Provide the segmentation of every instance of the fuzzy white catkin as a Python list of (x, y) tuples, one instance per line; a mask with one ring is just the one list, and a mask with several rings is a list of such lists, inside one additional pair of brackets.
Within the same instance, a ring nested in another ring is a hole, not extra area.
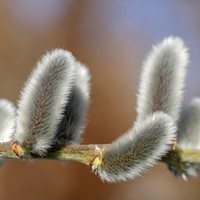
[(112, 143), (110, 148), (104, 150), (103, 152), (102, 163), (97, 171), (99, 175), (103, 181), (111, 182), (115, 182), (124, 181), (129, 179), (133, 179), (140, 175), (155, 164), (157, 160), (161, 158), (169, 149), (171, 144), (175, 137), (175, 133), (176, 129), (172, 118), (168, 115), (161, 112), (156, 112), (146, 117), (143, 121), (136, 122), (134, 126), (125, 134), (120, 137)]
[(46, 54), (37, 65), (36, 67), (28, 79), (21, 93), (20, 99), (18, 104), (17, 117), (17, 132), (15, 136), (15, 139), (20, 142), (21, 145), (32, 152), (40, 155), (44, 155), (52, 145), (56, 135), (57, 127), (63, 117), (63, 112), (64, 108), (69, 102), (70, 96), (76, 75), (76, 68), (75, 59), (71, 53), (67, 51), (60, 49), (56, 49)]
[[(194, 98), (188, 108), (185, 111), (180, 119), (177, 134), (177, 141), (178, 147), (179, 149), (188, 150), (200, 150), (200, 98)], [(191, 163), (189, 162), (183, 162), (185, 163), (178, 167), (176, 166), (170, 165), (169, 168), (175, 175), (180, 176), (185, 180), (186, 180), (191, 177), (194, 177), (198, 175), (200, 171), (200, 163), (196, 162)]]
[(186, 70), (188, 63), (188, 51), (182, 39), (172, 36), (165, 39), (160, 43), (158, 45), (154, 46), (144, 63), (141, 78), (141, 82), (139, 88), (139, 92), (137, 102), (137, 108), (138, 116), (137, 120), (142, 120), (147, 115), (156, 111), (162, 111), (172, 116), (174, 120), (178, 120), (180, 112), (180, 108), (182, 101)]
[(52, 145), (52, 150), (54, 149), (55, 150), (63, 147), (64, 146), (80, 142), (80, 137), (85, 127), (86, 122), (85, 121), (87, 108), (88, 108), (90, 93), (90, 76), (88, 68), (84, 65), (76, 61), (77, 73), (77, 75), (74, 81), (74, 82), (70, 96), (69, 103), (65, 106), (64, 111), (63, 117), (58, 126), (57, 133), (53, 144)]
[(11, 141), (13, 138), (15, 132), (16, 126), (16, 110), (14, 105), (9, 101), (5, 99), (0, 99), (0, 143), (7, 142)]
[(177, 137), (179, 148), (184, 149), (199, 149), (200, 151), (200, 98), (196, 98), (194, 99), (193, 99), (190, 105), (186, 111), (184, 113), (180, 121), (179, 125), (178, 134), (178, 139)]

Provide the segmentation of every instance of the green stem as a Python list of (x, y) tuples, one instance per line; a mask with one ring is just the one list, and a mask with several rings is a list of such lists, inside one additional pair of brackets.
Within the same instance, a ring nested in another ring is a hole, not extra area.
[(87, 165), (91, 165), (91, 163), (94, 159), (100, 155), (100, 153), (99, 149), (102, 149), (103, 147), (108, 145), (96, 145), (90, 144), (92, 145), (74, 145), (68, 146), (64, 148), (61, 150), (54, 152), (52, 152), (48, 154), (44, 157), (40, 157), (36, 155), (30, 155), (34, 158), (41, 159), (49, 159), (65, 161), (76, 161)]
[(179, 150), (179, 154), (182, 160), (182, 161), (186, 162), (195, 163), (200, 163), (200, 151), (198, 150), (192, 150), (186, 149), (184, 150)]
[(94, 144), (86, 145), (72, 145), (64, 147), (63, 149), (55, 152), (51, 152), (44, 156), (40, 156), (32, 153), (20, 146), (19, 143), (15, 142), (13, 143), (0, 143), (0, 158), (5, 159), (47, 159), (51, 160), (72, 161), (76, 161), (87, 165), (91, 165), (95, 158), (99, 156), (104, 148), (108, 147), (109, 145)]
[[(56, 152), (52, 152), (43, 157), (38, 155), (33, 154), (22, 148), (19, 144), (15, 142), (16, 143), (4, 143), (0, 144), (0, 158), (7, 159), (49, 159), (53, 160), (70, 161), (70, 160), (80, 162), (87, 165), (92, 165), (94, 160), (98, 157), (101, 156), (102, 151), (110, 146), (109, 144), (105, 144), (97, 145), (93, 144), (87, 145), (73, 145), (67, 146), (61, 150), (60, 150)], [(172, 150), (165, 156), (159, 161), (166, 163), (167, 165), (179, 166), (182, 164), (187, 162), (192, 163), (200, 163), (200, 150), (185, 150), (178, 149), (174, 150)]]

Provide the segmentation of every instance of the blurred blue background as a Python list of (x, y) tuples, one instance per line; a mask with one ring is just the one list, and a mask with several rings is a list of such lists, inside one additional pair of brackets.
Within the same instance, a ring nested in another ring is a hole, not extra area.
[[(108, 143), (126, 131), (132, 124), (136, 116), (135, 103), (141, 68), (143, 60), (153, 45), (169, 35), (179, 36), (183, 38), (190, 50), (190, 64), (186, 84), (185, 97), (183, 107), (186, 107), (194, 96), (200, 96), (200, 4), (198, 0), (116, 0), (34, 0), (16, 0), (10, 1), (0, 0), (0, 96), (9, 99), (16, 103), (23, 83), (39, 58), (47, 51), (58, 47), (70, 50), (78, 59), (89, 67), (92, 77), (92, 93), (88, 124), (87, 128), (83, 137), (83, 143)], [(89, 168), (78, 163), (49, 161), (19, 161), (9, 160), (0, 169), (0, 199), (5, 200), (45, 200), (91, 200), (133, 200), (200, 200), (200, 177), (185, 182), (173, 176), (164, 164), (159, 164), (141, 177), (129, 182), (114, 184), (102, 183), (99, 178), (94, 175)]]

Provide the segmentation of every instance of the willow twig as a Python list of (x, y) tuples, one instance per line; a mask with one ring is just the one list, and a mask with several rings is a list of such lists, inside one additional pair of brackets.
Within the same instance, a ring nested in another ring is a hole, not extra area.
[[(0, 158), (5, 159), (47, 159), (51, 160), (68, 161), (74, 161), (82, 163), (86, 165), (91, 166), (95, 158), (97, 158), (103, 150), (109, 147), (111, 145), (107, 144), (100, 144), (78, 145), (72, 145), (64, 147), (63, 149), (55, 152), (51, 152), (45, 155), (46, 156), (41, 156), (34, 154), (31, 153), (21, 147), (17, 142), (12, 143), (8, 142), (10, 143), (1, 143), (0, 146)], [(177, 150), (172, 150), (165, 156), (161, 158), (160, 162), (166, 163), (166, 164), (175, 166), (179, 166), (186, 162), (193, 163), (200, 163), (200, 150), (189, 150), (175, 149)]]

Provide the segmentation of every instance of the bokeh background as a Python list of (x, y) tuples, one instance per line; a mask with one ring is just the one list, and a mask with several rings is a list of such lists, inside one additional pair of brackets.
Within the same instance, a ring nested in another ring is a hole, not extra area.
[[(188, 104), (193, 97), (200, 95), (200, 1), (196, 0), (108, 0), (11, 0), (0, 0), (0, 96), (8, 99), (16, 103), (23, 83), (39, 58), (47, 51), (58, 47), (70, 50), (78, 59), (89, 67), (92, 77), (92, 91), (88, 125), (83, 138), (83, 143), (108, 143), (126, 131), (131, 125), (136, 116), (135, 104), (142, 62), (152, 45), (158, 42), (167, 36), (174, 35), (182, 37), (190, 49), (191, 60), (186, 83), (184, 107)], [(92, 173), (90, 168), (81, 164), (72, 162), (64, 163), (53, 161), (19, 161), (9, 160), (0, 169), (0, 200), (7, 200), (103, 200), (161, 200), (200, 200), (200, 176), (187, 182), (174, 177), (166, 168), (165, 164), (159, 164), (141, 177), (129, 182), (114, 184), (103, 183)]]

